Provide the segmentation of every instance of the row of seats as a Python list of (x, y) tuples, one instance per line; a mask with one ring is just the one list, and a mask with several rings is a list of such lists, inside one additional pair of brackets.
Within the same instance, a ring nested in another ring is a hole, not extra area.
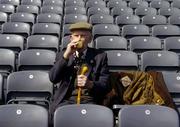
[[(134, 52), (130, 51), (116, 50), (108, 50), (107, 52), (106, 50), (108, 57), (108, 66), (114, 70), (140, 70), (145, 71), (153, 69), (155, 70), (168, 71), (179, 71), (179, 56), (175, 52), (167, 51), (149, 51), (143, 52), (139, 57), (141, 58), (138, 58), (138, 54)], [(2, 72), (6, 72), (7, 73), (12, 72), (18, 70), (18, 71), (25, 70), (44, 70), (48, 71), (54, 64), (55, 59), (56, 55), (55, 52), (48, 50), (38, 49), (34, 49), (24, 50), (19, 53), (17, 58), (16, 57), (14, 52), (10, 50), (6, 49), (0, 49), (0, 55), (1, 57), (0, 61), (0, 65)], [(16, 59), (17, 59), (17, 63), (16, 64)], [(17, 65), (17, 70), (16, 68)]]
[(139, 6), (148, 7), (148, 6), (157, 8), (166, 7), (171, 7), (169, 6), (180, 8), (180, 2), (177, 0), (172, 1), (162, 0), (155, 0), (157, 1), (149, 0), (141, 0), (133, 1), (135, 0), (130, 1), (122, 0), (105, 0), (107, 1), (99, 0), (87, 0), (85, 1), (81, 0), (77, 2), (76, 0), (71, 1), (69, 0), (64, 0), (66, 1), (60, 0), (43, 0), (45, 1), (37, 0), (33, 1), (25, 0), (11, 0), (9, 1), (5, 0), (1, 0), (0, 3), (3, 4), (11, 4), (15, 6), (22, 5), (35, 5), (40, 7), (43, 6), (49, 5), (64, 6), (82, 6), (88, 8), (94, 6), (102, 6), (106, 7), (106, 6), (110, 8), (117, 6), (128, 6), (133, 8), (137, 8)]
[[(180, 41), (180, 37), (168, 37), (163, 40), (165, 41), (163, 41), (157, 37), (143, 36), (134, 37), (129, 40), (123, 37), (119, 36), (100, 36), (102, 37), (98, 37), (92, 42), (92, 46), (98, 49), (109, 50), (128, 50), (133, 51), (137, 53), (141, 53), (145, 51), (152, 50), (166, 50), (173, 51), (177, 53), (179, 53), (180, 47), (179, 43)], [(56, 36), (48, 35), (32, 35), (28, 37), (26, 41), (24, 40), (22, 36), (13, 34), (0, 34), (0, 48), (5, 48), (13, 50), (16, 54), (23, 50), (28, 49), (46, 49), (51, 50), (55, 52), (59, 51), (61, 45), (61, 49), (65, 48), (69, 42), (69, 36), (65, 37), (62, 39), (62, 43), (58, 42), (60, 41)]]
[[(75, 21), (76, 20), (88, 21), (93, 25), (102, 23), (113, 24), (121, 25), (130, 24), (143, 24), (148, 25), (165, 24), (175, 24), (179, 25), (178, 21), (180, 16), (179, 13), (176, 15), (169, 13), (165, 12), (165, 14), (158, 15), (156, 14), (149, 14), (141, 17), (137, 15), (133, 15), (133, 12), (127, 12), (127, 14), (118, 15), (118, 13), (114, 13), (115, 16), (116, 14), (116, 17), (110, 16), (112, 15), (102, 13), (98, 14), (94, 14), (88, 17), (86, 15), (82, 14), (70, 14), (64, 15), (64, 17), (59, 16), (61, 15), (50, 13), (46, 13), (38, 14), (37, 17), (30, 13), (14, 13), (10, 15), (9, 23), (10, 22), (24, 22), (30, 24), (31, 26), (36, 23), (55, 23), (60, 25), (61, 24), (68, 24)], [(7, 22), (8, 22), (8, 16), (3, 12), (0, 13), (1, 19), (0, 18), (1, 24)], [(164, 17), (166, 16), (171, 16), (168, 18)], [(62, 22), (62, 17), (65, 20), (63, 21)]]
[[(114, 24), (98, 24), (93, 26), (92, 33), (94, 39), (98, 37), (99, 36), (120, 36), (120, 35), (127, 38), (130, 38), (134, 36), (156, 36), (161, 38), (171, 36), (179, 36), (180, 34), (180, 28), (176, 25), (155, 25), (151, 28), (150, 28), (146, 25), (141, 24), (131, 25), (123, 25), (121, 30), (119, 26)], [(21, 22), (8, 22), (3, 24), (2, 25), (2, 34), (18, 34), (23, 36), (26, 38), (31, 35), (42, 34), (49, 35), (53, 35), (58, 37), (58, 38), (62, 36), (62, 37), (66, 36), (70, 34), (69, 27), (69, 25), (65, 25), (63, 26), (62, 35), (61, 34), (60, 26), (58, 24), (48, 23), (37, 23), (32, 26), (32, 32), (30, 27), (29, 24)]]
[[(112, 110), (111, 110), (106, 107), (95, 105), (87, 105), (83, 104), (85, 105), (71, 105), (59, 107), (55, 112), (53, 121), (54, 125), (53, 127), (72, 127), (76, 126), (81, 127), (114, 127), (114, 118)], [(178, 113), (174, 110), (170, 108), (161, 106), (153, 105), (145, 105), (143, 106), (128, 106), (120, 110), (118, 116), (118, 122), (117, 127), (138, 127), (143, 125), (143, 127), (156, 127), (154, 126), (163, 127), (179, 127), (179, 122)], [(20, 104), (18, 105), (15, 104), (11, 105), (4, 105), (0, 106), (0, 121), (1, 127), (25, 127), (23, 126), (32, 127), (48, 127), (48, 114), (47, 110), (42, 107), (33, 105), (26, 105)]]
[[(53, 90), (57, 87), (51, 83), (49, 79), (48, 72), (36, 70), (25, 70), (23, 71), (13, 72), (8, 75), (5, 79), (1, 73), (0, 76), (0, 97), (1, 103), (6, 104), (21, 102), (36, 102), (44, 106), (48, 107), (54, 93), (54, 91)], [(172, 72), (162, 72), (165, 83), (172, 98), (177, 107), (179, 107), (180, 105), (179, 98), (180, 100), (180, 86), (179, 88), (180, 80), (180, 73)]]

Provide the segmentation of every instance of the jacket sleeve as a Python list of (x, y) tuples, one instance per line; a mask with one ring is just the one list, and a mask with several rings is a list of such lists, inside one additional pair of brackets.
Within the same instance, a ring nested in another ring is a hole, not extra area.
[(54, 65), (49, 72), (49, 75), (50, 81), (54, 83), (54, 84), (60, 82), (60, 81), (63, 77), (65, 71), (67, 67), (68, 61), (69, 60), (65, 60), (63, 57), (63, 52), (61, 52), (57, 54), (55, 64)]

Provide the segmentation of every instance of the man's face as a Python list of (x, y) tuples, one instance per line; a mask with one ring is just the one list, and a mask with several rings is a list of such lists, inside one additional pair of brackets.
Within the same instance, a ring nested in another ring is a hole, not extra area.
[(76, 30), (72, 31), (72, 33), (70, 37), (71, 42), (73, 40), (78, 41), (82, 41), (82, 48), (78, 50), (82, 50), (87, 48), (89, 42), (90, 44), (91, 40), (91, 37), (92, 39), (91, 32), (90, 31), (82, 30)]

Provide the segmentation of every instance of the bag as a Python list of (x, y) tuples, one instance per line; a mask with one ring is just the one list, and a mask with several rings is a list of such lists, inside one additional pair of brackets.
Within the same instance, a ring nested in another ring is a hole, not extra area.
[(121, 104), (134, 105), (138, 105), (151, 104), (168, 106), (169, 107), (174, 108), (173, 100), (172, 99), (165, 84), (162, 73), (161, 72), (151, 71), (147, 72), (137, 71), (128, 71), (124, 72), (112, 72), (110, 75), (109, 84), (111, 87), (111, 91), (107, 94), (105, 99), (104, 101), (104, 105), (108, 106), (112, 106), (114, 104)]

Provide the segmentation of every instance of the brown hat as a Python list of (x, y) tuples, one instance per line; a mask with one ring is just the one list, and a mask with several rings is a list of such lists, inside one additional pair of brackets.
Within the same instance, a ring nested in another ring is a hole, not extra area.
[(87, 30), (91, 31), (92, 29), (92, 25), (86, 22), (79, 22), (75, 23), (71, 25), (70, 25), (69, 29), (70, 31), (77, 30)]

